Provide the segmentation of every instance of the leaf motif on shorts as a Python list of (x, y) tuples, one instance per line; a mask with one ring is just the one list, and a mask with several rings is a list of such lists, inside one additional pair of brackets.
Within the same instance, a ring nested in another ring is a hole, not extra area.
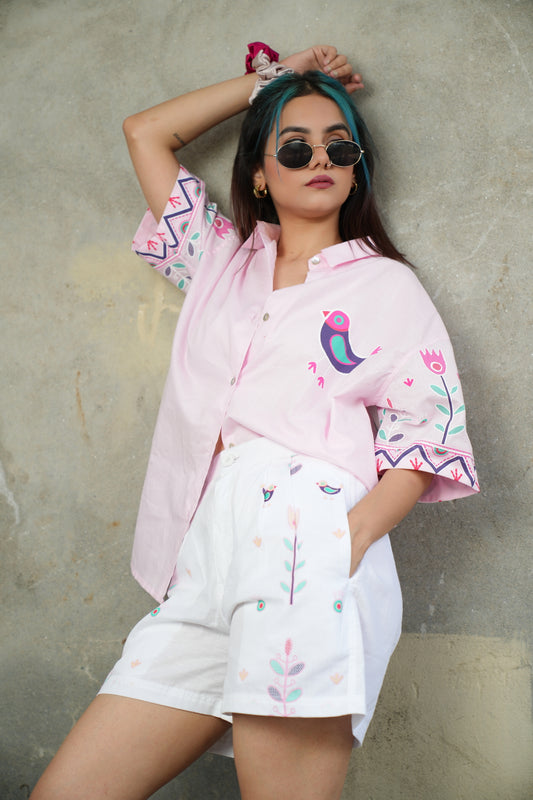
[(283, 699), (279, 691), (276, 687), (272, 686), (268, 686), (268, 693), (272, 699), (273, 699), (278, 702), (283, 702)]
[(284, 591), (288, 593), (290, 592), (290, 588), (283, 582), (281, 582), (280, 585), (283, 590)]
[(280, 675), (281, 675), (285, 674), (283, 668), (277, 660), (273, 659), (270, 661), (270, 665), (274, 671), (275, 672)]
[(291, 572), (292, 570), (292, 566), (289, 561), (285, 561), (285, 566), (287, 570), (287, 571)]
[(293, 689), (286, 698), (286, 702), (292, 702), (296, 700), (300, 697), (302, 693), (302, 689)]
[(298, 584), (294, 590), (295, 593), (299, 592), (300, 590), (304, 588), (307, 582), (306, 579)]
[(299, 569), (305, 565), (305, 560), (303, 560), (299, 562), (295, 567), (296, 570)]
[(303, 670), (305, 666), (303, 662), (300, 662), (295, 665), (290, 669), (288, 674), (289, 676), (293, 676), (298, 674)]

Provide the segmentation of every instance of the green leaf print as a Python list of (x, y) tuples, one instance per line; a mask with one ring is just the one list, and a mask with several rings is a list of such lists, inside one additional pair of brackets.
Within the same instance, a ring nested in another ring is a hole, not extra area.
[(293, 552), (293, 544), (288, 538), (284, 538), (284, 542), (286, 547), (292, 552)]
[(290, 588), (284, 582), (280, 582), (280, 585), (284, 592), (290, 593)]
[(438, 409), (444, 414), (448, 416), (450, 416), (450, 412), (449, 409), (439, 404), (437, 404), (436, 407)]
[(435, 385), (431, 385), (431, 389), (438, 394), (445, 397), (447, 396), (445, 391), (440, 387)]
[(296, 593), (303, 589), (305, 586), (307, 582), (306, 579), (298, 584), (294, 590), (295, 594)]
[(294, 689), (294, 690), (290, 692), (288, 696), (286, 698), (286, 702), (292, 702), (296, 700), (300, 697), (302, 693), (302, 689)]
[(284, 670), (277, 660), (273, 659), (270, 661), (270, 665), (274, 671), (275, 672), (280, 675), (284, 675)]

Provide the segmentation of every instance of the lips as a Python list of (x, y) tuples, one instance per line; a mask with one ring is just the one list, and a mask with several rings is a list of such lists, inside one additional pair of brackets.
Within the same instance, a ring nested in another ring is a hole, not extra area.
[(314, 177), (308, 182), (305, 185), (309, 187), (316, 188), (327, 188), (333, 185), (334, 181), (327, 175), (319, 175)]

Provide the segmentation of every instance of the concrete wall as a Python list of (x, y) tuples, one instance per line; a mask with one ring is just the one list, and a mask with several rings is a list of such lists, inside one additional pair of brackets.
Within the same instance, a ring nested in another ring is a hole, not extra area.
[[(526, 0), (272, 0), (265, 4), (244, 0), (4, 0), (1, 4), (2, 282), (0, 321), (3, 360), (0, 384), (1, 657), (0, 796), (5, 800), (24, 798), (76, 718), (92, 698), (132, 624), (154, 605), (127, 572), (132, 531), (180, 296), (129, 252), (129, 241), (144, 207), (121, 135), (124, 116), (173, 95), (241, 72), (247, 41), (264, 39), (285, 54), (313, 43), (333, 43), (350, 56), (367, 80), (358, 101), (382, 153), (379, 190), (391, 233), (419, 268), (418, 275), (440, 308), (456, 346), (483, 492), (479, 497), (417, 510), (393, 537), (405, 594), (405, 633), (392, 661), (381, 703), (363, 751), (355, 753), (344, 797), (378, 800), (524, 800), (533, 796), (531, 701), (531, 640), (530, 381), (531, 125), (533, 5)], [(237, 123), (232, 121), (188, 148), (184, 163), (208, 178), (213, 197), (227, 210), (227, 188)], [(238, 797), (232, 761), (209, 755), (157, 795), (158, 799)]]

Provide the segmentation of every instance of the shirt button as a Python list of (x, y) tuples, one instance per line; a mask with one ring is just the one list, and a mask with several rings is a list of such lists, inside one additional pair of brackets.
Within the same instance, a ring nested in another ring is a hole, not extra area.
[(270, 317), (269, 313), (265, 313), (263, 316), (263, 321), (268, 321)]
[(231, 382), (230, 382), (233, 387), (234, 383), (235, 385), (236, 379), (235, 377), (232, 377)]
[(311, 258), (311, 262), (313, 265), (317, 265), (319, 264), (321, 260), (320, 256), (317, 255)]

